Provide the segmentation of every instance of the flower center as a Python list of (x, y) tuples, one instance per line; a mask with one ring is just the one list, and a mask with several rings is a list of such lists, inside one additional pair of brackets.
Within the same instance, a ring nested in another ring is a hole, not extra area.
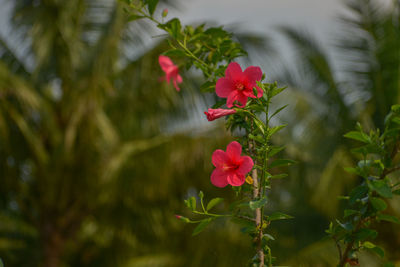
[(239, 168), (239, 164), (234, 164), (234, 163), (232, 164), (224, 164), (222, 168), (222, 170), (226, 172), (226, 171), (230, 171), (235, 170)]
[(245, 88), (244, 87), (243, 83), (239, 82), (237, 84), (236, 82), (236, 86), (235, 84), (237, 90), (241, 91)]

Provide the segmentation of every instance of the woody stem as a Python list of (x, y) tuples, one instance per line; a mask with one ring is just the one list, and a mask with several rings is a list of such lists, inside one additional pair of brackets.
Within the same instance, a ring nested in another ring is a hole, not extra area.
[[(258, 256), (260, 260), (260, 267), (264, 267), (264, 252), (262, 248), (262, 238), (263, 234), (262, 229), (262, 221), (261, 208), (256, 208), (255, 211), (255, 221), (256, 229), (258, 230), (256, 239), (255, 240), (257, 251)], [(253, 200), (255, 200), (259, 199), (260, 195), (260, 187), (258, 177), (257, 169), (255, 167), (252, 171), (253, 185)], [(255, 151), (254, 153), (255, 147), (255, 143), (250, 141), (249, 142), (249, 151), (251, 156), (255, 159)], [(251, 127), (253, 128), (253, 122)]]

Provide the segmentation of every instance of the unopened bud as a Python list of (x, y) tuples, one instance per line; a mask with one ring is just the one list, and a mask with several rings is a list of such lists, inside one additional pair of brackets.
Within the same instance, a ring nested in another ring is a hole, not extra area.
[(168, 14), (168, 10), (166, 7), (162, 12), (162, 16), (163, 18), (167, 16)]

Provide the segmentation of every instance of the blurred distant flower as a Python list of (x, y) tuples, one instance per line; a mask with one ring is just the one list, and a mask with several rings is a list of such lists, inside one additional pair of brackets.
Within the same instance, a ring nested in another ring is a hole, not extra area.
[[(227, 107), (232, 107), (235, 101), (241, 104), (237, 107), (245, 107), (248, 97), (257, 98), (261, 97), (263, 93), (262, 89), (258, 87), (256, 81), (260, 81), (262, 77), (262, 70), (258, 67), (252, 66), (248, 67), (243, 73), (239, 64), (235, 62), (231, 62), (228, 66), (225, 73), (225, 77), (219, 79), (216, 84), (216, 94), (220, 97), (227, 98)], [(257, 91), (257, 96), (254, 95), (253, 88), (255, 87)]]
[(252, 159), (248, 156), (241, 156), (242, 146), (238, 142), (234, 141), (227, 146), (226, 152), (222, 150), (218, 149), (213, 153), (212, 158), (212, 163), (216, 168), (211, 175), (211, 180), (212, 184), (218, 187), (224, 187), (229, 184), (233, 186), (241, 186), (245, 181), (245, 175), (252, 169), (254, 164)]
[(166, 7), (162, 12), (162, 17), (166, 17), (168, 14), (168, 10)]
[(207, 120), (209, 121), (212, 121), (221, 117), (236, 113), (236, 110), (232, 109), (213, 109), (209, 108), (208, 111), (207, 111), (203, 113), (207, 116)]
[(182, 83), (182, 78), (179, 74), (179, 70), (177, 66), (174, 64), (170, 58), (166, 56), (160, 55), (159, 58), (159, 63), (161, 68), (166, 74), (165, 78), (168, 83), (169, 83), (171, 79), (172, 79), (174, 87), (175, 87), (177, 91), (180, 91), (180, 89), (177, 84), (180, 83)]

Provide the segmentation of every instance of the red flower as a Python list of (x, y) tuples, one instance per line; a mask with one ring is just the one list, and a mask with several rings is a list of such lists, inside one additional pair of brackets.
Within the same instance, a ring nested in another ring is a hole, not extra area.
[(212, 121), (221, 117), (236, 113), (236, 110), (232, 109), (213, 109), (209, 108), (208, 111), (207, 111), (203, 113), (207, 116), (207, 120), (209, 121)]
[[(256, 81), (260, 81), (262, 77), (262, 70), (258, 67), (252, 66), (248, 67), (243, 73), (239, 64), (235, 62), (231, 62), (228, 66), (225, 73), (225, 77), (218, 79), (216, 86), (216, 93), (219, 97), (223, 98), (227, 98), (227, 107), (232, 107), (235, 100), (242, 105), (235, 104), (239, 107), (245, 107), (248, 97), (257, 98), (261, 97), (263, 93), (262, 89), (257, 86)], [(257, 96), (254, 95), (253, 88), (255, 87), (257, 90)]]
[(218, 149), (213, 153), (212, 158), (212, 163), (216, 168), (211, 175), (211, 180), (212, 184), (218, 187), (224, 187), (229, 184), (233, 186), (241, 186), (245, 181), (245, 176), (252, 168), (254, 164), (252, 159), (248, 156), (241, 156), (242, 148), (238, 142), (234, 141), (227, 146), (226, 152), (222, 150)]
[(178, 83), (182, 83), (182, 78), (179, 74), (179, 70), (177, 66), (174, 64), (170, 58), (166, 56), (160, 55), (159, 58), (159, 63), (161, 68), (166, 74), (165, 78), (169, 84), (171, 78), (175, 87), (177, 91), (180, 91), (180, 89), (177, 84)]

